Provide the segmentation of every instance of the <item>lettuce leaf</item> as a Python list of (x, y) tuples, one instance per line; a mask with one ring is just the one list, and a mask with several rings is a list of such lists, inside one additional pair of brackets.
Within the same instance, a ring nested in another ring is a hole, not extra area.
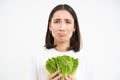
[(61, 74), (65, 77), (69, 75), (74, 75), (77, 69), (78, 65), (78, 59), (79, 58), (75, 59), (73, 57), (66, 55), (62, 55), (64, 56), (60, 56), (49, 58), (46, 62), (46, 67), (47, 71), (51, 74), (58, 70), (59, 70)]

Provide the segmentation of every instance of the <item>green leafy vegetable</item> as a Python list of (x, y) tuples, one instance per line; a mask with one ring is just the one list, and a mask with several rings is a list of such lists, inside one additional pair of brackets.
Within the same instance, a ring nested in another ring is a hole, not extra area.
[(65, 77), (69, 75), (74, 75), (78, 66), (78, 59), (73, 59), (75, 58), (65, 55), (61, 56), (60, 56), (49, 58), (46, 62), (46, 67), (47, 71), (51, 74), (58, 70), (60, 70), (60, 73)]

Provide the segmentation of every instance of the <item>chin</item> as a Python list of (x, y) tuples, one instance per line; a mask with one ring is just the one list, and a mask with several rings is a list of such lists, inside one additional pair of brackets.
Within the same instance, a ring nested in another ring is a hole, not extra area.
[(64, 42), (69, 41), (65, 39), (59, 39), (59, 42), (63, 43)]

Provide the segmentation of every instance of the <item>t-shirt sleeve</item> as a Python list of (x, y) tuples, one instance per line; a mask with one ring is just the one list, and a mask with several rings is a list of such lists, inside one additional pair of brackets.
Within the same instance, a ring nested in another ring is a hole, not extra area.
[(86, 72), (87, 70), (86, 79), (89, 80), (99, 80), (97, 79), (96, 70), (96, 62), (94, 58), (89, 56), (88, 60), (88, 64), (87, 68)]
[(38, 73), (37, 64), (35, 60), (33, 59), (31, 59), (27, 69), (27, 74), (26, 72), (25, 79), (23, 80), (38, 80)]

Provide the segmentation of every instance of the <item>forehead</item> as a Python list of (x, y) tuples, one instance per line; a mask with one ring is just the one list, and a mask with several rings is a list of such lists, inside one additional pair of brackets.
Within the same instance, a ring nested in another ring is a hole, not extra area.
[(71, 14), (66, 10), (59, 10), (57, 11), (53, 14), (52, 20), (53, 19), (68, 19), (73, 20), (73, 18)]

